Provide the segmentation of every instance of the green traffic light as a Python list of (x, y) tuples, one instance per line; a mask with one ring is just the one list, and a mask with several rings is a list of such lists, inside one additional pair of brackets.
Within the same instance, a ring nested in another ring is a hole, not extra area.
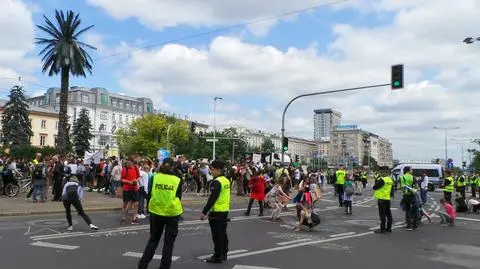
[(400, 82), (398, 81), (394, 81), (394, 84), (393, 85), (397, 87), (400, 86)]

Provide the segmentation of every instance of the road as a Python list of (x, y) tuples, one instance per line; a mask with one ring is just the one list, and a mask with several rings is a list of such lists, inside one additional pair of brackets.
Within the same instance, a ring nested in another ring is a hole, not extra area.
[[(479, 268), (480, 260), (480, 215), (460, 215), (455, 227), (442, 227), (439, 223), (421, 225), (419, 231), (407, 232), (400, 228), (404, 218), (402, 212), (398, 209), (399, 197), (394, 200), (393, 213), (396, 226), (393, 234), (381, 235), (373, 234), (372, 229), (376, 228), (379, 222), (375, 203), (370, 192), (355, 197), (352, 216), (345, 216), (343, 207), (339, 209), (331, 190), (327, 192), (317, 210), (323, 221), (313, 232), (294, 232), (295, 214), (293, 208), (283, 213), (283, 222), (278, 223), (270, 222), (268, 218), (255, 216), (259, 212), (254, 209), (250, 217), (243, 217), (245, 204), (232, 204), (232, 220), (229, 224), (230, 250), (228, 262), (220, 265), (212, 265), (204, 263), (201, 258), (210, 254), (213, 248), (208, 223), (199, 220), (201, 206), (185, 207), (184, 221), (180, 227), (180, 232), (175, 245), (173, 268), (189, 269), (196, 268), (255, 269), (260, 268), (295, 269), (309, 269), (318, 267), (344, 269), (359, 268), (386, 268), (392, 269), (417, 268), (454, 269), (459, 268)], [(75, 224), (75, 232), (65, 233), (66, 223), (63, 215), (12, 217), (0, 219), (0, 248), (2, 249), (1, 268), (7, 269), (30, 268), (46, 269), (57, 268), (81, 269), (90, 268), (115, 268), (120, 269), (135, 268), (148, 238), (148, 226), (146, 221), (140, 226), (120, 225), (118, 212), (90, 213), (92, 220), (102, 229), (96, 232), (91, 232), (78, 216), (74, 216)], [(440, 207), (437, 202), (442, 193), (431, 193), (427, 210), (434, 210)], [(159, 262), (158, 257), (152, 261), (150, 268), (158, 268)], [(161, 253), (160, 245), (157, 254)]]

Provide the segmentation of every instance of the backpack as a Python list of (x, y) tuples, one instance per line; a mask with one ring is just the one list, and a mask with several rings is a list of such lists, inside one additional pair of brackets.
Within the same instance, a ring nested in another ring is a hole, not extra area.
[(348, 196), (350, 196), (354, 194), (354, 189), (353, 185), (348, 185), (345, 190), (345, 194)]
[(44, 175), (43, 174), (43, 166), (39, 164), (35, 165), (35, 166), (33, 170), (32, 177), (35, 179), (42, 179)]
[(312, 212), (311, 215), (311, 219), (313, 226), (316, 226), (320, 224), (321, 222), (320, 217), (316, 214)]

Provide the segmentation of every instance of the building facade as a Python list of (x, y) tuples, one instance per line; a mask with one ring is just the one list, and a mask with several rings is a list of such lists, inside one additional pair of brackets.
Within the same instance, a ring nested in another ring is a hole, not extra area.
[[(154, 113), (153, 103), (151, 99), (147, 98), (137, 98), (111, 92), (103, 88), (94, 88), (90, 89), (81, 87), (71, 87), (70, 91), (69, 89), (67, 115), (68, 113), (70, 125), (77, 119), (81, 109), (87, 109), (93, 128), (92, 133), (94, 137), (91, 142), (91, 146), (92, 150), (108, 150), (108, 155), (114, 155), (118, 156), (118, 148), (114, 133), (119, 128), (123, 128), (136, 119), (146, 113)], [(60, 88), (51, 88), (43, 95), (27, 99), (31, 106), (38, 106), (54, 113), (59, 113), (60, 93)]]
[(340, 124), (342, 115), (341, 113), (330, 108), (328, 109), (320, 109), (314, 110), (314, 141), (326, 141), (330, 140), (330, 135), (334, 128), (336, 126)]
[[(29, 117), (31, 124), (33, 135), (30, 140), (32, 146), (43, 147), (48, 146), (55, 147), (58, 128), (59, 114), (46, 109), (34, 106), (29, 106)], [(5, 100), (0, 100), (0, 112), (3, 113), (3, 109), (7, 101)]]
[(349, 128), (335, 128), (332, 133), (331, 142), (328, 154), (328, 161), (329, 165), (337, 166), (341, 164), (346, 165), (350, 167), (355, 164), (357, 165), (361, 165), (364, 158), (369, 156), (377, 161), (378, 165), (392, 167), (393, 165), (393, 158), (392, 145), (388, 140), (370, 132), (359, 129), (356, 125), (350, 125)]

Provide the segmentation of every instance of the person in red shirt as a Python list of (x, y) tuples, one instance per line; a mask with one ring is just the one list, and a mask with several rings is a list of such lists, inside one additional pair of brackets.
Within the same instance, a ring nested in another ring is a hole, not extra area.
[(139, 170), (134, 161), (127, 161), (126, 166), (122, 169), (121, 178), (121, 182), (123, 185), (123, 202), (121, 222), (122, 224), (126, 222), (126, 215), (128, 214), (129, 210), (133, 209), (133, 214), (131, 224), (139, 224), (137, 212), (137, 208), (139, 199), (139, 187), (138, 183), (140, 178)]
[(252, 168), (253, 175), (252, 176), (249, 181), (248, 185), (251, 190), (250, 199), (247, 210), (244, 214), (245, 216), (249, 216), (253, 203), (254, 200), (258, 200), (260, 212), (259, 216), (263, 216), (263, 203), (265, 196), (265, 190), (267, 186), (267, 183), (263, 176), (261, 176), (259, 172), (256, 168)]
[(445, 225), (446, 226), (454, 226), (455, 221), (456, 217), (455, 211), (453, 207), (448, 201), (443, 198), (441, 200), (440, 198), (440, 203), (444, 206), (445, 212), (436, 212), (441, 218), (441, 224)]

